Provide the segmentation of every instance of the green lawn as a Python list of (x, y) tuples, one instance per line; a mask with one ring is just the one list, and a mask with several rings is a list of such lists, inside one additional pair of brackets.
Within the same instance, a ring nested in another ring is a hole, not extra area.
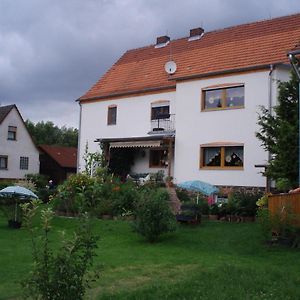
[[(131, 230), (130, 223), (123, 221), (108, 221), (96, 220), (95, 229), (101, 238), (99, 242), (98, 255), (95, 261), (95, 267), (102, 269), (101, 276), (87, 295), (87, 299), (239, 299), (300, 299), (300, 252), (295, 250), (280, 248), (275, 246), (271, 247), (263, 245), (259, 229), (257, 224), (206, 223), (195, 227), (182, 226), (175, 234), (165, 236), (163, 240), (156, 244), (148, 244)], [(26, 231), (8, 229), (4, 218), (0, 217), (0, 299), (19, 299), (21, 294), (19, 282), (29, 271), (31, 262), (29, 237)], [(70, 232), (76, 225), (76, 220), (63, 218), (55, 218), (53, 231), (64, 229)], [(57, 234), (52, 238), (58, 243)]]

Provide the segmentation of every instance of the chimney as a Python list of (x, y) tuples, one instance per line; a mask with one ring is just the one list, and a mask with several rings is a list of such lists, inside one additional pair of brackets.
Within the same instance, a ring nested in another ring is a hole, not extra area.
[(157, 40), (156, 45), (163, 44), (165, 44), (169, 42), (170, 41), (170, 37), (165, 35), (166, 36), (163, 36), (157, 37)]
[(204, 32), (204, 29), (200, 27), (196, 28), (190, 30), (190, 34), (189, 41), (200, 39)]

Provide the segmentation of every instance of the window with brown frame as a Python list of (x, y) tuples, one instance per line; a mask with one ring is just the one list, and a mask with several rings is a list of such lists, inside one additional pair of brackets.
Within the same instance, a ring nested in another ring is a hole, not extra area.
[(10, 140), (16, 140), (17, 132), (17, 127), (15, 126), (8, 126), (8, 132), (7, 139)]
[(8, 156), (0, 155), (0, 170), (7, 170), (8, 164)]
[(244, 86), (243, 85), (239, 86), (236, 86), (220, 88), (210, 89), (204, 89), (202, 92), (202, 110), (214, 110), (223, 109), (240, 108), (244, 108)]
[(109, 106), (108, 108), (108, 112), (107, 125), (116, 125), (117, 115), (117, 106)]
[(214, 169), (219, 168), (224, 168), (228, 169), (233, 168), (243, 168), (244, 152), (244, 146), (225, 146), (207, 147), (203, 146), (201, 149), (201, 161), (200, 168), (210, 168)]
[(168, 151), (166, 150), (150, 150), (149, 165), (150, 168), (162, 168), (167, 167)]

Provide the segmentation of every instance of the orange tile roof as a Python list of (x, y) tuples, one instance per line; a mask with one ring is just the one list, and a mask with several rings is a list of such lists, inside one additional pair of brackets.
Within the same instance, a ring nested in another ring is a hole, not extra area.
[[(287, 52), (294, 48), (300, 41), (300, 14), (288, 16), (241, 25), (204, 33), (200, 40), (188, 41), (188, 37), (171, 41), (166, 47), (156, 48), (152, 45), (127, 51), (104, 75), (91, 89), (81, 97), (80, 101), (95, 99), (103, 99), (115, 96), (168, 88), (175, 88), (175, 80), (181, 80), (196, 77), (202, 77), (225, 73), (232, 73), (244, 70), (266, 67), (271, 64), (288, 63)], [(165, 63), (170, 60), (170, 52), (177, 65), (177, 72), (173, 75), (167, 75), (164, 69)]]
[(61, 167), (70, 168), (76, 168), (77, 164), (77, 148), (73, 147), (66, 147), (47, 145), (40, 145), (39, 148), (57, 162)]

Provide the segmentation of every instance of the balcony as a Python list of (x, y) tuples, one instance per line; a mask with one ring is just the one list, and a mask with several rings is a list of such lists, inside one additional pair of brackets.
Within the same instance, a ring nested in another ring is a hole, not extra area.
[(160, 116), (159, 118), (152, 120), (151, 121), (151, 131), (148, 133), (152, 134), (156, 134), (154, 133), (161, 134), (165, 132), (167, 133), (176, 131), (175, 130), (175, 114), (168, 114), (164, 116)]

